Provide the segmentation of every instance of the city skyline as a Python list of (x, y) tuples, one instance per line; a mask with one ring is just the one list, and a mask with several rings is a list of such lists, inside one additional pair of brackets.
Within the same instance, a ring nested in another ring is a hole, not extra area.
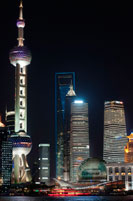
[[(132, 43), (133, 43), (131, 35), (132, 29), (129, 25), (131, 21), (121, 13), (122, 19), (114, 14), (112, 19), (108, 16), (109, 21), (106, 19), (103, 20), (102, 15), (98, 12), (93, 14), (94, 9), (89, 12), (85, 9), (84, 13), (82, 9), (81, 15), (75, 10), (69, 14), (63, 14), (64, 11), (56, 12), (60, 10), (56, 4), (56, 9), (55, 9), (50, 7), (49, 3), (45, 4), (44, 12), (39, 12), (43, 10), (40, 6), (33, 2), (31, 8), (31, 1), (28, 2), (24, 1), (25, 10), (24, 14), (27, 26), (26, 33), (26, 45), (32, 50), (33, 58), (32, 64), (28, 69), (30, 76), (28, 79), (29, 85), (28, 91), (29, 97), (28, 101), (29, 107), (28, 115), (29, 121), (29, 132), (32, 138), (34, 147), (30, 156), (36, 155), (37, 145), (42, 142), (52, 142), (52, 147), (54, 147), (52, 140), (54, 137), (54, 89), (54, 73), (56, 72), (71, 71), (76, 73), (76, 93), (87, 100), (89, 102), (90, 114), (90, 141), (94, 144), (94, 148), (91, 148), (91, 155), (101, 157), (102, 153), (102, 146), (97, 150), (98, 141), (103, 142), (103, 104), (105, 100), (121, 100), (125, 103), (128, 134), (130, 129), (133, 127), (133, 111), (132, 107), (133, 95), (131, 94), (132, 86), (132, 64)], [(14, 88), (13, 78), (14, 76), (14, 71), (10, 66), (8, 56), (8, 52), (16, 43), (16, 38), (17, 28), (15, 31), (15, 23), (18, 16), (17, 9), (18, 1), (8, 2), (8, 6), (3, 1), (1, 9), (8, 12), (8, 16), (1, 12), (2, 23), (1, 28), (3, 30), (0, 34), (1, 38), (1, 80), (0, 80), (2, 99), (0, 105), (1, 112), (4, 113), (8, 99), (11, 99), (11, 92)], [(127, 16), (132, 16), (132, 14), (126, 10)], [(39, 130), (39, 136), (36, 140), (36, 134)], [(121, 30), (121, 35), (119, 35), (119, 30)], [(77, 19), (75, 19), (74, 14), (76, 15)], [(117, 35), (113, 35), (115, 31)], [(100, 15), (99, 19), (96, 18)], [(119, 23), (117, 28), (117, 22)]]

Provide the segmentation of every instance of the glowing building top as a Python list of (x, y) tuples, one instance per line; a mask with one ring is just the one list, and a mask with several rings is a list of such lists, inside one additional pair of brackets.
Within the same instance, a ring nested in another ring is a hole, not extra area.
[(70, 88), (70, 89), (66, 95), (67, 96), (76, 96), (76, 94), (73, 88), (73, 85), (71, 83)]
[(125, 162), (132, 163), (133, 163), (133, 132), (130, 132), (132, 133), (128, 136), (127, 137), (129, 140), (126, 146), (125, 147), (124, 152), (125, 150)]

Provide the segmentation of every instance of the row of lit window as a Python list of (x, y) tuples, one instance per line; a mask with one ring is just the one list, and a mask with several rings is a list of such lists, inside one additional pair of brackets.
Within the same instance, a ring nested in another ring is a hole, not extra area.
[(48, 179), (48, 177), (43, 177), (39, 178), (41, 177), (37, 178), (40, 180), (41, 179)]
[(48, 160), (48, 158), (40, 158), (37, 160)]
[[(109, 169), (109, 173), (113, 173), (113, 168), (111, 166)], [(121, 173), (125, 173), (125, 168), (123, 167), (121, 167)], [(115, 173), (119, 173), (119, 171), (120, 171), (118, 167), (115, 168)], [(131, 168), (128, 168), (128, 172), (131, 173)]]
[(49, 167), (44, 167), (40, 168), (40, 167), (37, 169), (43, 169), (47, 170), (48, 168)]

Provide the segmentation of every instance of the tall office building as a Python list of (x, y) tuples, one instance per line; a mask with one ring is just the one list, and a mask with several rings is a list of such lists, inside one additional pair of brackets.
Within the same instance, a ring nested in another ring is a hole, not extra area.
[(50, 144), (39, 144), (39, 181), (42, 182), (48, 183), (50, 180)]
[(63, 180), (64, 174), (64, 130), (65, 112), (65, 105), (66, 95), (69, 90), (70, 85), (72, 84), (75, 91), (75, 73), (73, 72), (65, 72), (63, 73), (56, 73), (55, 76), (55, 136), (56, 154), (56, 178), (62, 178)]
[(19, 19), (17, 20), (18, 34), (18, 45), (11, 50), (9, 56), (10, 62), (15, 68), (15, 130), (16, 134), (11, 136), (10, 140), (13, 144), (13, 159), (14, 165), (13, 172), (12, 181), (16, 183), (23, 183), (31, 181), (31, 179), (30, 170), (27, 162), (26, 155), (30, 153), (32, 143), (31, 142), (30, 136), (27, 135), (27, 65), (29, 65), (31, 61), (31, 54), (30, 52), (24, 44), (24, 32), (25, 22), (23, 18), (23, 7), (22, 0), (20, 0), (19, 13)]
[(81, 100), (75, 100), (71, 105), (71, 120), (70, 139), (70, 179), (72, 182), (76, 182), (78, 178), (77, 179), (77, 174), (78, 168), (82, 161), (83, 161), (89, 157), (89, 135), (88, 116), (88, 103), (84, 102)]
[(69, 181), (70, 179), (70, 127), (71, 111), (71, 104), (74, 100), (76, 98), (76, 94), (73, 88), (73, 85), (70, 85), (70, 89), (66, 95), (65, 108), (65, 115), (64, 132), (64, 179), (65, 181)]
[(129, 140), (126, 146), (125, 147), (124, 152), (125, 150), (125, 162), (128, 163), (133, 163), (133, 132), (130, 132), (132, 133), (128, 136), (127, 137)]
[(0, 173), (2, 180), (2, 184), (6, 191), (6, 188), (10, 187), (11, 181), (12, 165), (12, 144), (9, 140), (9, 136), (10, 134), (6, 127), (5, 127), (3, 123), (2, 124), (0, 120)]
[(123, 102), (117, 101), (106, 101), (104, 107), (104, 145), (103, 156), (104, 160), (108, 163), (117, 162), (124, 162), (124, 148), (127, 142), (127, 137), (126, 139), (127, 134), (126, 129), (125, 115)]

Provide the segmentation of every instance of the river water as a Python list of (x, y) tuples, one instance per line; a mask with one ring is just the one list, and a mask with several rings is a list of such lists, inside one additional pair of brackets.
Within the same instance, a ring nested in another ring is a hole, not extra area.
[(33, 197), (19, 196), (3, 197), (5, 196), (1, 197), (3, 196), (0, 197), (0, 201), (133, 201), (133, 195), (129, 195), (131, 196), (86, 196), (70, 197), (59, 198), (55, 197), (57, 198), (47, 197)]

